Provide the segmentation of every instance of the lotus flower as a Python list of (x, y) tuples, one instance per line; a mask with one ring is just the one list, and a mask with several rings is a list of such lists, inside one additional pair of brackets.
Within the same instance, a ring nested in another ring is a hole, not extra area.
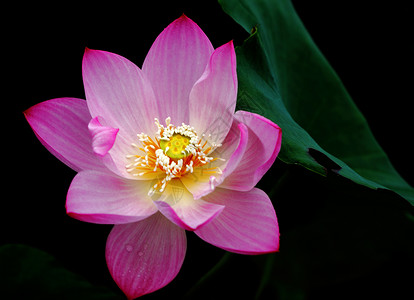
[(115, 225), (109, 235), (106, 246), (106, 259), (110, 274), (129, 299), (152, 292), (168, 284), (180, 271), (186, 252), (186, 230), (193, 231), (203, 240), (228, 251), (245, 254), (258, 254), (278, 251), (279, 235), (276, 213), (268, 196), (255, 186), (275, 160), (281, 145), (281, 129), (263, 116), (243, 111), (235, 111), (237, 89), (236, 58), (233, 43), (229, 42), (214, 50), (209, 40), (197, 24), (183, 15), (167, 27), (156, 39), (148, 53), (141, 69), (124, 57), (109, 52), (86, 49), (83, 60), (82, 70), (86, 99), (58, 98), (40, 103), (25, 111), (25, 116), (41, 143), (60, 160), (78, 172), (70, 185), (66, 202), (67, 213), (72, 217), (87, 222)]

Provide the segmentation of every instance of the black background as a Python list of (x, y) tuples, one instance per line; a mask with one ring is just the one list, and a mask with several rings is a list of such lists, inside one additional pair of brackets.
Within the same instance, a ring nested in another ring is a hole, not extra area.
[[(223, 12), (217, 2), (169, 2), (143, 5), (139, 3), (116, 4), (103, 2), (76, 6), (69, 2), (47, 5), (31, 4), (10, 8), (11, 17), (3, 27), (5, 43), (2, 47), (3, 61), (3, 108), (3, 170), (6, 181), (3, 187), (1, 229), (1, 243), (24, 243), (44, 250), (55, 256), (69, 269), (81, 274), (94, 284), (105, 285), (119, 293), (107, 270), (104, 256), (105, 240), (112, 226), (83, 223), (66, 216), (65, 209), (66, 192), (75, 173), (56, 159), (39, 143), (25, 120), (22, 112), (34, 104), (53, 98), (64, 97), (84, 98), (81, 71), (82, 58), (85, 47), (115, 52), (141, 66), (147, 52), (157, 35), (171, 22), (184, 13), (201, 27), (216, 48), (232, 39), (240, 46), (248, 34)], [(293, 1), (298, 13), (317, 45), (339, 75), (357, 105), (366, 117), (374, 134), (401, 175), (413, 185), (412, 166), (412, 86), (413, 50), (412, 37), (413, 19), (409, 9), (398, 2), (389, 5), (378, 3), (373, 5), (360, 1)], [(163, 299), (171, 290), (184, 288), (186, 279), (201, 277), (224, 253), (189, 234), (188, 254), (183, 269), (171, 286), (147, 297), (153, 299)], [(292, 211), (279, 211), (276, 203), (276, 210), (280, 220), (288, 219)], [(363, 287), (365, 278), (349, 283), (355, 287)], [(317, 291), (315, 299), (329, 296), (326, 291)], [(284, 167), (279, 160), (276, 165)]]

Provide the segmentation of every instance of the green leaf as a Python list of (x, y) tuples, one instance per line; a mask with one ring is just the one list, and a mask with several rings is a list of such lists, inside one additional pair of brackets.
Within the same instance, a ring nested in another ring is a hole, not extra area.
[(282, 147), (279, 159), (290, 164), (297, 164), (320, 174), (325, 174), (327, 169), (331, 170), (359, 184), (375, 189), (380, 188), (393, 190), (414, 205), (414, 189), (397, 173), (384, 152), (375, 139), (365, 119), (350, 97), (339, 78), (312, 40), (296, 13), (290, 1), (286, 0), (220, 0), (223, 9), (246, 30), (255, 32), (242, 46), (237, 48), (238, 73), (239, 85), (238, 108), (261, 114), (278, 124), (283, 130)]
[(64, 268), (56, 259), (46, 252), (25, 245), (11, 244), (0, 247), (0, 297), (3, 299), (67, 299), (110, 300), (123, 299), (123, 297), (115, 294), (107, 288), (93, 285), (80, 276)]

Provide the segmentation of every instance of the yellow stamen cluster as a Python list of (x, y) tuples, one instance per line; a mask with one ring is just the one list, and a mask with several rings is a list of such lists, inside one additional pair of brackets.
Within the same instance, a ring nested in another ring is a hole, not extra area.
[[(143, 154), (126, 155), (128, 159), (132, 160), (131, 164), (126, 165), (127, 171), (133, 176), (142, 176), (145, 174), (157, 173), (158, 182), (151, 188), (148, 194), (151, 195), (156, 191), (163, 192), (166, 186), (171, 179), (181, 177), (187, 174), (193, 173), (195, 168), (203, 166), (220, 158), (207, 156), (222, 144), (208, 143), (207, 140), (203, 142), (204, 135), (200, 139), (193, 127), (182, 123), (182, 126), (176, 127), (170, 123), (170, 117), (165, 120), (166, 126), (161, 125), (157, 119), (154, 120), (158, 128), (154, 139), (143, 133), (137, 135), (141, 145), (131, 144), (135, 147)], [(216, 169), (216, 172), (220, 172), (220, 168), (207, 168), (205, 171)]]

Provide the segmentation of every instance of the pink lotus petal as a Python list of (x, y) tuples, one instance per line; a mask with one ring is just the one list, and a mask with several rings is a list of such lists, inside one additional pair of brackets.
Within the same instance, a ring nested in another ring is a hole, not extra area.
[(139, 68), (124, 57), (109, 52), (86, 49), (83, 60), (82, 71), (85, 91), (88, 107), (93, 118), (100, 116), (105, 122), (101, 125), (119, 129), (118, 136), (112, 148), (109, 152), (116, 170), (107, 164), (110, 169), (123, 177), (131, 178), (125, 167), (128, 163), (126, 155), (131, 154), (134, 150), (130, 143), (136, 143), (138, 140), (136, 135), (143, 132), (149, 134), (156, 133), (156, 127), (154, 124), (154, 118), (159, 117), (157, 103), (150, 82)]
[(203, 74), (195, 84), (190, 93), (190, 124), (197, 130), (198, 134), (211, 134), (211, 140), (217, 144), (222, 143), (228, 132), (231, 127), (236, 104), (237, 92), (236, 58), (233, 43), (232, 41), (215, 50)]
[(28, 109), (24, 113), (26, 118), (41, 143), (55, 156), (75, 171), (88, 170), (105, 170), (104, 166), (92, 151), (92, 141), (88, 129), (88, 123), (91, 118), (85, 100), (74, 98), (57, 98), (40, 103)]
[(111, 274), (117, 284), (126, 295), (129, 300), (150, 293), (163, 287), (173, 280), (178, 273), (183, 263), (186, 251), (186, 238), (184, 230), (172, 223), (159, 213), (139, 222), (122, 225), (115, 225), (108, 238), (106, 246), (106, 258), (108, 267)]
[(195, 231), (197, 235), (207, 242), (228, 251), (244, 254), (263, 254), (278, 251), (279, 245), (279, 230), (276, 215), (270, 199), (262, 190), (255, 188), (248, 192), (242, 192), (219, 188), (214, 191), (203, 199), (216, 204), (225, 205), (225, 208), (220, 215), (205, 226)]
[(180, 124), (183, 122), (187, 124), (189, 120), (188, 113), (188, 104), (190, 91), (194, 84), (202, 74), (214, 49), (209, 40), (197, 24), (184, 15), (170, 24), (157, 38), (146, 56), (142, 69), (151, 81), (157, 100), (163, 104), (159, 106), (160, 114), (160, 121), (170, 116), (173, 124)]
[(116, 136), (119, 130), (111, 127), (101, 125), (98, 119), (100, 117), (94, 117), (88, 125), (88, 128), (91, 133), (92, 137), (92, 147), (94, 152), (99, 155), (102, 156), (106, 155), (113, 146), (115, 142)]
[(138, 221), (146, 218), (154, 213), (158, 210), (148, 195), (148, 191), (150, 187), (150, 183), (146, 181), (138, 181), (126, 179), (107, 173), (102, 173), (94, 171), (82, 171), (76, 175), (71, 184), (67, 195), (66, 208), (68, 214), (74, 218), (87, 222), (105, 224), (118, 224)]
[(224, 180), (220, 187), (228, 188), (243, 191), (248, 191), (254, 187), (271, 166), (274, 162), (280, 150), (282, 133), (280, 127), (269, 120), (259, 115), (253, 113), (242, 111), (236, 111), (235, 118), (239, 124), (246, 124), (248, 128), (248, 141), (246, 149), (241, 160), (238, 160), (237, 167), (229, 172), (230, 176), (223, 176)]
[(223, 211), (224, 206), (206, 202), (201, 199), (195, 200), (191, 194), (178, 179), (169, 182), (164, 192), (156, 197), (158, 198), (153, 197), (154, 202), (157, 206), (161, 213), (174, 223), (184, 229), (192, 231), (207, 224)]

